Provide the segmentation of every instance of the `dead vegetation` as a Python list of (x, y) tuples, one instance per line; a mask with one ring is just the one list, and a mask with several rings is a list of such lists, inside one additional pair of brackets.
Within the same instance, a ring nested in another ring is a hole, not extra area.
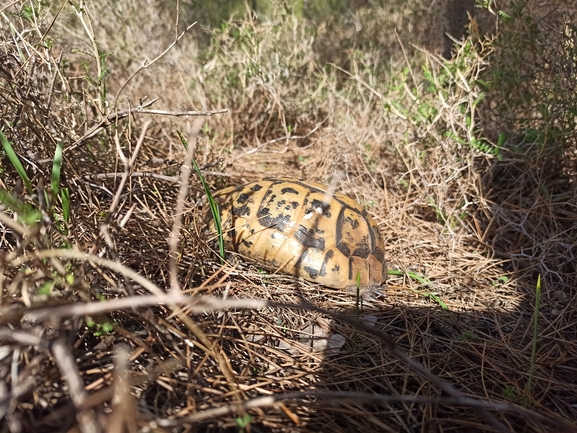
[[(0, 235), (0, 432), (98, 431), (358, 431), (413, 432), (574, 431), (577, 427), (577, 338), (576, 317), (577, 161), (574, 118), (575, 12), (562, 2), (551, 12), (515, 4), (503, 14), (478, 18), (500, 24), (491, 37), (471, 36), (456, 43), (451, 61), (417, 49), (400, 30), (394, 46), (372, 46), (351, 23), (367, 23), (367, 29), (393, 28), (396, 17), (375, 5), (315, 29), (282, 7), (268, 21), (242, 16), (210, 34), (211, 45), (197, 52), (189, 32), (173, 29), (174, 17), (162, 17), (157, 27), (143, 18), (154, 15), (151, 4), (63, 6), (63, 10), (41, 10), (26, 1), (2, 9), (0, 29), (0, 128), (27, 174), (19, 173), (5, 146), (1, 162)], [(203, 189), (190, 164), (193, 158), (214, 188), (268, 176), (288, 176), (331, 182), (366, 206), (384, 233), (390, 272), (387, 291), (362, 297), (259, 270), (236, 260), (221, 266), (203, 235), (201, 212)], [(322, 48), (336, 43), (325, 30), (342, 25), (347, 50), (330, 52), (332, 64), (323, 63)], [(54, 176), (59, 144), (64, 143), (60, 177)], [(139, 28), (153, 39), (150, 44), (133, 36)]]

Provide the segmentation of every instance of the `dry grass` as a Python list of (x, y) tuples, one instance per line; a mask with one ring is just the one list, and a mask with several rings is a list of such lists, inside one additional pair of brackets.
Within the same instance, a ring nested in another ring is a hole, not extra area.
[[(375, 6), (313, 28), (284, 10), (267, 23), (247, 16), (210, 35), (211, 45), (200, 52), (166, 9), (156, 24), (145, 19), (156, 14), (154, 3), (119, 2), (112, 7), (88, 5), (80, 16), (68, 5), (43, 15), (24, 1), (4, 10), (0, 33), (0, 110), (3, 132), (12, 143), (35, 188), (29, 193), (6, 155), (2, 157), (0, 225), (0, 431), (236, 431), (535, 432), (575, 430), (577, 377), (576, 313), (577, 165), (574, 118), (568, 114), (574, 105), (574, 48), (569, 44), (576, 17), (568, 6), (549, 14), (525, 8), (488, 40), (475, 34), (457, 44), (451, 61), (409, 45), (421, 34), (383, 34), (384, 49), (370, 43), (373, 32), (427, 16), (402, 9), (396, 15)], [(189, 167), (193, 157), (214, 188), (273, 175), (331, 181), (368, 208), (385, 236), (390, 273), (387, 291), (364, 293), (360, 304), (353, 293), (331, 290), (282, 275), (266, 274), (236, 259), (221, 267), (202, 233), (202, 186)], [(61, 187), (70, 190), (70, 220), (66, 223), (63, 196), (50, 186), (53, 160), (58, 141), (64, 141)], [(522, 46), (534, 55), (523, 59), (523, 78), (513, 74), (513, 53)], [(41, 220), (31, 224), (22, 220), (31, 213), (24, 202), (42, 211)], [(535, 310), (537, 279), (542, 281), (540, 304)], [(134, 37), (137, 28), (150, 37), (146, 40)], [(520, 46), (524, 35), (537, 43)], [(138, 70), (146, 56), (153, 64)], [(185, 151), (177, 132), (189, 142)], [(422, 12), (422, 1), (410, 4)]]

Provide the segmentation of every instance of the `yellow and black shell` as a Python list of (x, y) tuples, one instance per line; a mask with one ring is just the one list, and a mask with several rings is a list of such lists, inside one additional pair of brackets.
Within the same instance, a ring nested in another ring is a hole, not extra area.
[[(307, 280), (335, 288), (343, 288), (357, 285), (357, 274), (362, 286), (380, 286), (386, 281), (387, 269), (384, 253), (384, 242), (376, 223), (356, 201), (341, 193), (335, 193), (327, 198), (328, 186), (319, 183), (285, 178), (267, 178), (244, 185), (224, 189), (212, 194), (219, 206), (225, 243), (230, 248), (269, 269), (303, 277)], [(215, 234), (214, 223), (210, 222), (211, 233)], [(211, 219), (210, 210), (205, 218)]]

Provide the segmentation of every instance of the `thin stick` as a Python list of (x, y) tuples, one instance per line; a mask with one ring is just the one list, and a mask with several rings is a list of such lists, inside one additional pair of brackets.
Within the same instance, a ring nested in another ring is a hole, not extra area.
[[(64, 152), (70, 151), (81, 145), (84, 141), (97, 135), (101, 131), (117, 121), (129, 116), (142, 113), (145, 107), (148, 107), (155, 103), (160, 98), (156, 98), (140, 106), (111, 113), (91, 128), (80, 138), (64, 150)], [(222, 110), (206, 111), (185, 111), (173, 112), (167, 111), (162, 113), (166, 115), (185, 116), (213, 116), (211, 115), (226, 113), (228, 109), (220, 109)], [(160, 110), (151, 110), (159, 112), (147, 113), (143, 114), (161, 114)]]
[(197, 137), (203, 122), (203, 119), (196, 119), (192, 127), (192, 143), (188, 144), (184, 162), (181, 168), (180, 185), (176, 206), (173, 216), (173, 226), (168, 240), (169, 250), (169, 265), (171, 293), (180, 293), (180, 285), (178, 281), (178, 269), (176, 259), (178, 255), (178, 244), (182, 227), (182, 215), (184, 208), (185, 201), (188, 191), (189, 180), (192, 170), (192, 161), (196, 148)]
[(145, 137), (146, 132), (152, 121), (148, 120), (142, 127), (140, 136), (131, 157), (127, 162), (120, 150), (121, 158), (124, 160), (125, 170), (122, 176), (114, 198), (112, 202), (106, 219), (107, 224), (113, 216), (115, 212), (121, 196), (123, 190), (130, 173), (136, 161), (137, 156), (139, 152)]

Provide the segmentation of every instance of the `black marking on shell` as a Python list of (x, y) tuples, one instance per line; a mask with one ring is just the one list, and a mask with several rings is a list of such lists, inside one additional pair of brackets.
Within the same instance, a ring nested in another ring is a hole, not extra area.
[(233, 216), (237, 217), (241, 217), (245, 218), (250, 216), (251, 212), (250, 208), (249, 206), (235, 207), (233, 205), (231, 212)]
[(293, 210), (298, 208), (300, 205), (300, 203), (296, 201), (294, 201), (289, 204), (292, 206)]
[(299, 195), (299, 191), (291, 187), (286, 187), (281, 189), (281, 193), (282, 195), (289, 194), (289, 193), (292, 194)]
[(344, 205), (341, 209), (337, 218), (335, 230), (335, 244), (338, 250), (346, 257), (350, 257), (350, 251), (348, 247), (345, 242), (343, 242), (342, 236), (344, 221), (343, 215), (345, 210)]
[(349, 257), (348, 275), (348, 279), (350, 282), (353, 278), (353, 266), (354, 262), (352, 257)]
[(351, 225), (354, 231), (355, 230), (359, 227), (360, 224), (358, 220), (356, 219), (350, 218), (352, 217), (347, 217), (345, 220), (345, 222)]
[[(284, 183), (287, 184), (293, 184), (298, 185), (309, 192), (326, 193), (326, 189), (322, 189), (310, 184), (305, 181), (281, 179), (268, 177), (261, 180), (265, 181), (272, 182), (272, 185), (276, 185)], [(340, 193), (336, 193), (332, 198), (332, 201), (337, 202), (341, 207), (341, 211), (343, 207), (344, 208), (352, 210), (354, 212), (359, 213), (365, 218), (369, 216), (368, 211), (360, 206), (356, 207), (351, 207), (340, 199), (337, 195), (345, 195)], [(306, 197), (303, 202), (303, 206), (307, 207), (308, 201)], [(361, 209), (359, 212), (359, 208)]]
[(337, 249), (346, 257), (351, 257), (350, 250), (346, 244), (347, 243), (340, 242), (336, 244)]
[(364, 259), (368, 258), (371, 253), (371, 252), (367, 245), (366, 245), (359, 248), (355, 249), (352, 254), (352, 256), (359, 257), (363, 258)]
[(310, 278), (313, 279), (319, 276), (319, 270), (309, 266), (306, 266), (302, 269), (308, 273)]
[(261, 225), (267, 228), (273, 228), (277, 230), (282, 232), (290, 222), (292, 218), (288, 215), (279, 214), (274, 218), (270, 212), (269, 208), (261, 208), (258, 212), (257, 216)]
[(291, 223), (291, 219), (290, 215), (287, 215), (279, 214), (276, 219), (276, 227), (278, 231), (284, 232), (287, 225)]
[[(283, 239), (284, 236), (279, 233), (275, 231), (273, 231), (270, 235), (271, 240), (279, 239)], [(273, 242), (270, 243), (269, 248), (272, 250), (278, 249), (278, 246)]]
[(343, 220), (344, 206), (339, 212), (339, 214), (336, 221), (335, 232), (335, 243), (339, 249), (343, 254), (348, 255), (341, 250), (339, 246), (340, 245), (342, 240)]
[(291, 205), (290, 202), (288, 205), (286, 200), (281, 200), (277, 202), (277, 209), (283, 208), (284, 211), (289, 212), (291, 209)]
[(385, 258), (384, 256), (384, 252), (379, 248), (374, 248), (372, 254), (379, 262), (383, 263)]
[(319, 274), (322, 276), (324, 276), (328, 273), (326, 271), (327, 263), (333, 256), (334, 258), (334, 253), (332, 250), (328, 250), (325, 255)]
[(324, 252), (325, 248), (325, 240), (322, 238), (315, 238), (314, 235), (313, 230), (308, 230), (304, 225), (299, 225), (298, 229), (294, 233), (294, 237), (306, 248), (312, 247)]
[(301, 265), (304, 260), (308, 258), (308, 252), (309, 251), (305, 250), (300, 254), (300, 256), (295, 264), (295, 269), (300, 269)]
[(264, 181), (269, 181), (273, 183), (273, 185), (284, 184), (291, 184), (298, 185), (304, 189), (313, 192), (324, 192), (324, 190), (318, 188), (310, 184), (306, 183), (306, 181), (301, 181), (293, 179), (287, 179), (269, 178), (265, 178)]
[[(366, 259), (371, 255), (375, 246), (375, 236), (372, 228), (368, 223), (368, 217), (363, 216), (368, 226), (369, 238), (365, 236), (352, 253), (345, 239), (343, 242), (343, 228), (345, 224), (349, 224), (354, 231), (360, 227), (360, 221), (349, 216), (344, 217), (344, 212), (348, 209), (359, 215), (358, 211), (347, 206), (343, 206), (340, 211), (336, 222), (335, 239), (337, 248), (347, 257), (359, 257)], [(384, 253), (382, 257), (384, 258)]]
[(256, 184), (251, 188), (252, 191), (257, 192), (264, 187), (260, 186), (262, 185)]
[(311, 205), (314, 210), (319, 209), (319, 207), (322, 211), (322, 214), (326, 216), (326, 217), (330, 219), (331, 217), (330, 208), (330, 204), (326, 204), (322, 201), (314, 199), (313, 198)]
[(262, 208), (258, 210), (257, 216), (261, 225), (268, 228), (273, 227), (274, 223), (273, 218), (270, 212), (269, 208)]
[(371, 251), (375, 249), (377, 244), (375, 232), (369, 223), (368, 218), (369, 217), (364, 217), (367, 219), (368, 233), (369, 238), (368, 240), (368, 244), (369, 248)]
[[(265, 193), (263, 196), (261, 203), (261, 204), (268, 200), (273, 201), (274, 201), (274, 196), (272, 190), (269, 188)], [(272, 195), (273, 195), (272, 199), (270, 199), (268, 198)]]
[(242, 193), (238, 196), (237, 201), (237, 203), (242, 204), (244, 204), (250, 197), (250, 195), (246, 193)]

